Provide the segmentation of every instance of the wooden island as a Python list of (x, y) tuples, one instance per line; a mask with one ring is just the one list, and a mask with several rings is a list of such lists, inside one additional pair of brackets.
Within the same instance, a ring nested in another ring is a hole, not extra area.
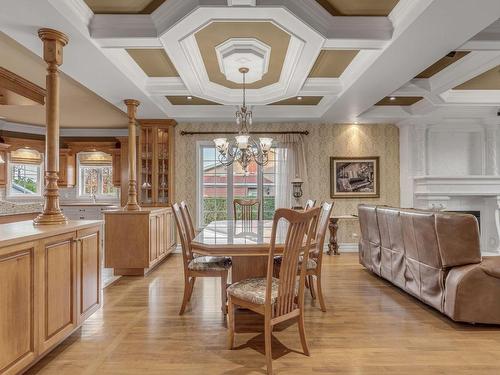
[(68, 224), (37, 226), (31, 220), (0, 225), (0, 374), (17, 374), (28, 368), (76, 330), (101, 304), (101, 249), (100, 245), (101, 221), (69, 221)]

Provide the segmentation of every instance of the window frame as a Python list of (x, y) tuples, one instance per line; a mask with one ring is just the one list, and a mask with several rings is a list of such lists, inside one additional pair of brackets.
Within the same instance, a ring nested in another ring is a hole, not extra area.
[[(196, 225), (198, 229), (202, 229), (204, 227), (203, 218), (203, 160), (203, 154), (202, 150), (205, 148), (215, 148), (213, 141), (196, 141), (196, 169), (197, 173), (196, 177), (197, 181), (196, 188), (196, 200), (197, 210)], [(233, 165), (229, 165), (227, 172), (227, 215), (228, 219), (234, 218), (234, 208), (232, 203), (234, 198), (234, 172)], [(264, 167), (257, 165), (257, 198), (262, 204), (259, 220), (262, 220), (264, 213)], [(215, 149), (217, 157), (217, 150)]]
[[(79, 158), (77, 158), (77, 172), (78, 174), (76, 190), (77, 188), (77, 198), (82, 199), (87, 199), (92, 197), (92, 194), (88, 194), (82, 193), (82, 189), (84, 185), (83, 180), (83, 168), (96, 168), (102, 171), (98, 174), (98, 191), (95, 195), (95, 199), (108, 199), (115, 200), (119, 199), (119, 189), (113, 186), (115, 190), (115, 194), (104, 194), (99, 192), (103, 190), (103, 176), (102, 169), (107, 168), (111, 168), (111, 174), (113, 166), (111, 165), (103, 165), (81, 164)], [(112, 177), (111, 180), (112, 183)]]
[[(31, 199), (38, 200), (43, 196), (44, 190), (44, 164), (43, 153), (42, 156), (42, 161), (38, 164), (20, 163), (12, 162), (10, 159), (10, 155), (7, 156), (7, 176), (6, 197), (11, 200), (27, 200)], [(13, 180), (12, 169), (13, 165), (30, 165), (38, 167), (38, 174), (37, 193), (33, 194), (12, 194), (11, 192)]]

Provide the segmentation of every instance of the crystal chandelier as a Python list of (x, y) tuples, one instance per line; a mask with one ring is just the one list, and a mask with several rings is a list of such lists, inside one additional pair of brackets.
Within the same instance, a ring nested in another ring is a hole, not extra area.
[(259, 143), (249, 136), (248, 125), (252, 125), (252, 111), (248, 110), (246, 103), (246, 87), (245, 76), (250, 69), (243, 67), (238, 70), (243, 74), (243, 103), (236, 113), (236, 123), (240, 126), (240, 130), (234, 141), (228, 142), (227, 138), (218, 138), (213, 140), (219, 153), (219, 160), (222, 165), (227, 166), (231, 165), (236, 161), (240, 164), (245, 174), (247, 174), (249, 165), (253, 160), (259, 165), (263, 166), (267, 165), (269, 152), (272, 145), (273, 139), (268, 137), (259, 138)]

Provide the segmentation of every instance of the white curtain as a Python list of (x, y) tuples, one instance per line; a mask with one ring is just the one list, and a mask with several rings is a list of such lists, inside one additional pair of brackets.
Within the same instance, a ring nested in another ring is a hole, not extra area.
[(304, 196), (307, 196), (307, 183), (308, 179), (306, 165), (305, 151), (303, 135), (299, 134), (283, 134), (277, 140), (277, 156), (278, 162), (276, 168), (276, 208), (291, 208), (294, 204), (294, 199), (292, 195), (292, 188), (291, 181), (296, 178), (301, 178), (304, 182), (303, 188)]

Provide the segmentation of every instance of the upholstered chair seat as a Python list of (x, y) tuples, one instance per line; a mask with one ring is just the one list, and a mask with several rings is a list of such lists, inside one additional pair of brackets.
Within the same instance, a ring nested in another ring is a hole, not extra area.
[[(266, 285), (267, 279), (263, 277), (261, 278), (252, 278), (237, 282), (229, 286), (227, 290), (229, 295), (233, 296), (240, 299), (256, 304), (262, 305), (265, 303)], [(279, 281), (277, 278), (273, 278), (272, 282), (271, 299), (271, 303), (274, 304), (277, 298), (278, 294)]]
[(198, 256), (189, 262), (189, 266), (188, 264), (188, 269), (194, 271), (221, 271), (228, 270), (231, 266), (231, 258), (225, 257), (203, 256)]
[[(308, 258), (307, 265), (307, 270), (314, 270), (317, 268), (318, 264), (315, 259)], [(277, 267), (279, 271), (279, 268), (280, 266), (282, 261), (282, 257), (280, 256), (278, 256), (274, 258), (275, 267)], [(299, 272), (301, 266), (303, 257), (302, 256), (299, 259), (298, 270)]]

